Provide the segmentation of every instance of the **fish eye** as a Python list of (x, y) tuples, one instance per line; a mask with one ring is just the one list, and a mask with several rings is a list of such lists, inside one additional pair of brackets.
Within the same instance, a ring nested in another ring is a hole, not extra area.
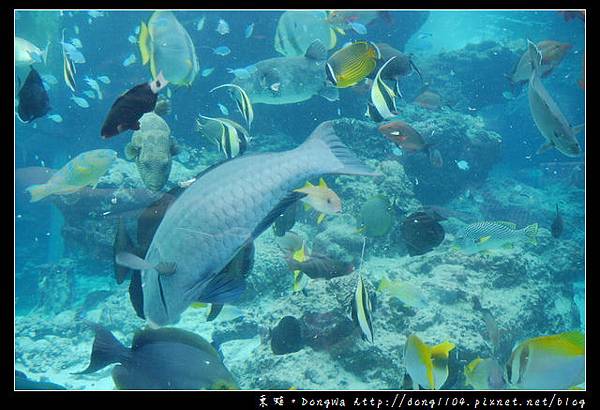
[(157, 80), (156, 85), (157, 83), (157, 87), (161, 87), (161, 83), (160, 80)]
[(329, 198), (327, 198), (327, 203), (331, 203), (331, 199)]

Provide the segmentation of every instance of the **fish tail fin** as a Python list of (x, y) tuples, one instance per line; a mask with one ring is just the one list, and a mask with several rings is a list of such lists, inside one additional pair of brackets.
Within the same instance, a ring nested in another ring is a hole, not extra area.
[(380, 173), (373, 172), (373, 170), (364, 164), (356, 156), (339, 138), (336, 134), (333, 125), (330, 120), (319, 125), (310, 136), (298, 149), (306, 154), (306, 158), (311, 158), (316, 162), (323, 173), (372, 176), (380, 176)]
[(148, 28), (145, 22), (141, 23), (139, 38), (138, 41), (140, 53), (142, 58), (142, 63), (143, 65), (147, 64), (150, 58), (150, 53), (148, 47), (148, 39), (149, 35)]
[(535, 72), (541, 64), (542, 59), (542, 55), (541, 52), (537, 46), (532, 41), (528, 40), (528, 50), (532, 66), (532, 71)]
[(121, 363), (128, 360), (130, 356), (130, 350), (123, 345), (109, 330), (98, 324), (89, 322), (89, 325), (95, 330), (95, 336), (90, 359), (90, 363), (86, 369), (80, 372), (74, 373), (75, 374), (86, 374), (95, 372), (113, 363)]
[(30, 202), (36, 202), (46, 197), (51, 194), (48, 189), (48, 188), (47, 184), (38, 184), (28, 187), (26, 190), (31, 196)]
[(536, 244), (537, 244), (538, 225), (539, 224), (535, 223), (528, 226), (524, 229), (525, 236), (528, 238), (531, 243)]

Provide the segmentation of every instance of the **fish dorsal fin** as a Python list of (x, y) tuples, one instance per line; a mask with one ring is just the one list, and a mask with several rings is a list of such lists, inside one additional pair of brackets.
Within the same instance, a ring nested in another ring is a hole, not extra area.
[(516, 229), (517, 227), (518, 226), (514, 223), (506, 221), (495, 221), (495, 223), (500, 225), (505, 226), (511, 229)]
[(537, 48), (536, 44), (529, 40), (527, 40), (529, 54), (532, 66), (532, 77), (533, 75), (541, 64), (542, 60), (542, 54), (538, 47)]
[(455, 348), (455, 346), (452, 342), (445, 341), (431, 348), (431, 356), (433, 360), (442, 358), (447, 359), (449, 355), (449, 352)]
[(311, 43), (306, 52), (305, 55), (306, 58), (318, 61), (324, 61), (327, 57), (327, 49), (320, 40), (316, 40)]
[(145, 320), (144, 310), (143, 309), (143, 294), (141, 276), (141, 271), (133, 271), (132, 274), (128, 290), (131, 303), (138, 317)]
[(263, 232), (281, 215), (286, 211), (288, 207), (295, 203), (298, 200), (306, 196), (307, 194), (301, 192), (291, 191), (271, 210), (255, 228), (251, 235), (252, 238), (256, 238)]
[(132, 350), (135, 351), (144, 346), (154, 343), (161, 342), (178, 343), (187, 345), (196, 348), (213, 356), (219, 359), (219, 355), (215, 348), (207, 341), (201, 337), (193, 333), (181, 329), (164, 327), (166, 328), (152, 329), (146, 329), (137, 332), (134, 336), (132, 343)]
[(321, 177), (319, 181), (319, 187), (324, 188), (328, 188), (328, 187), (326, 183), (322, 177)]

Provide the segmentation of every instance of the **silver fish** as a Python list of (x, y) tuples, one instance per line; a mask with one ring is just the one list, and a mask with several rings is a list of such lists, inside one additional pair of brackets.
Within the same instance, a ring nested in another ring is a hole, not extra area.
[(529, 80), (528, 93), (530, 110), (535, 123), (541, 134), (545, 137), (546, 141), (538, 150), (538, 154), (554, 147), (568, 157), (578, 157), (581, 153), (581, 148), (575, 136), (577, 132), (581, 131), (582, 126), (572, 127), (567, 120), (556, 103), (549, 94), (543, 85), (540, 79), (539, 69), (542, 59), (542, 55), (540, 51), (534, 43), (528, 40), (528, 47), (533, 68), (531, 76)]
[(121, 259), (130, 267), (141, 268), (144, 316), (152, 324), (162, 326), (178, 322), (181, 314), (193, 302), (229, 304), (243, 292), (245, 285), (243, 277), (234, 276), (223, 270), (238, 252), (246, 248), (290, 205), (296, 202), (301, 194), (292, 191), (308, 179), (323, 174), (340, 174), (374, 176), (379, 175), (363, 164), (355, 156), (338, 138), (330, 121), (320, 125), (302, 145), (289, 151), (243, 155), (210, 168), (179, 196), (171, 206), (157, 229), (144, 259), (140, 258), (133, 264), (134, 255)]

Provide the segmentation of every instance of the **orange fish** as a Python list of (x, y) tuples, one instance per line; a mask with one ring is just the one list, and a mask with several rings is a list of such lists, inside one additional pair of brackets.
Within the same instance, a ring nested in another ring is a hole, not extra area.
[(425, 150), (428, 151), (430, 144), (427, 144), (422, 136), (413, 128), (408, 124), (402, 121), (395, 121), (383, 124), (378, 129), (384, 136), (399, 146), (404, 150), (408, 152), (417, 152)]
[(430, 91), (425, 91), (415, 98), (414, 102), (421, 106), (421, 107), (426, 108), (432, 110), (436, 110), (440, 108), (441, 104), (441, 99), (440, 95)]

